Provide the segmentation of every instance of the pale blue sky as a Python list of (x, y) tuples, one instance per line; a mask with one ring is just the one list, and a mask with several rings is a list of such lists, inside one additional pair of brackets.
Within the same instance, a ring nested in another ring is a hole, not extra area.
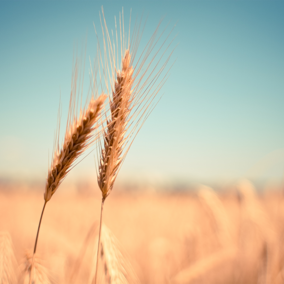
[[(60, 93), (62, 104), (62, 120), (65, 124), (70, 90), (73, 54), (76, 47), (84, 47), (87, 37), (87, 57), (95, 55), (96, 42), (93, 25), (99, 26), (99, 11), (103, 4), (108, 27), (114, 28), (113, 19), (123, 7), (127, 18), (132, 7), (132, 18), (143, 15), (148, 18), (141, 45), (145, 44), (161, 18), (165, 17), (164, 23), (177, 24), (175, 31), (177, 48), (172, 58), (177, 61), (171, 70), (171, 74), (162, 91), (163, 97), (135, 140), (120, 173), (120, 180), (138, 179), (147, 181), (236, 180), (243, 177), (284, 179), (284, 171), (284, 1), (192, 1), (0, 1), (0, 178), (46, 179), (48, 155), (52, 150)], [(94, 156), (90, 155), (70, 174), (71, 178), (95, 178)]]

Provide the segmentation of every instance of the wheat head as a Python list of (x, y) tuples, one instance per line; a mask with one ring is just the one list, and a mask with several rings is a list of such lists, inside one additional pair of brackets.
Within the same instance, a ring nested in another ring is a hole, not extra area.
[(85, 150), (93, 144), (97, 137), (95, 131), (100, 124), (96, 123), (100, 117), (102, 108), (106, 95), (103, 94), (96, 99), (94, 99), (94, 95), (93, 93), (90, 101), (87, 107), (83, 111), (80, 104), (80, 114), (78, 117), (77, 112), (78, 98), (76, 97), (77, 85), (77, 68), (75, 68), (75, 77), (72, 82), (73, 86), (71, 90), (68, 117), (63, 147), (59, 148), (60, 119), (57, 130), (57, 134), (55, 140), (55, 149), (52, 162), (48, 172), (44, 195), (44, 203), (36, 235), (33, 255), (31, 263), (30, 278), (29, 284), (32, 284), (33, 279), (33, 261), (35, 253), (36, 253), (37, 245), (42, 219), (46, 205), (56, 191), (60, 184), (74, 165), (74, 162), (82, 155)]
[(130, 103), (131, 89), (133, 82), (133, 69), (130, 63), (131, 56), (130, 55), (129, 50), (126, 50), (122, 63), (122, 71), (117, 71), (117, 79), (115, 83), (115, 89), (113, 93), (112, 100), (110, 101), (111, 119), (107, 123), (107, 129), (104, 135), (104, 149), (102, 149), (100, 162), (99, 166), (98, 183), (102, 192), (103, 200), (107, 197), (112, 189), (115, 180), (117, 175), (117, 171), (121, 163), (121, 157), (124, 141), (124, 137), (126, 130), (127, 122), (127, 117), (130, 111)]
[(105, 86), (109, 95), (109, 107), (108, 118), (104, 127), (104, 131), (103, 142), (99, 141), (103, 145), (99, 154), (98, 169), (97, 178), (99, 187), (102, 193), (103, 201), (110, 193), (122, 164), (137, 134), (152, 111), (155, 106), (155, 98), (158, 93), (165, 82), (167, 78), (167, 73), (166, 68), (173, 51), (169, 53), (169, 48), (172, 42), (168, 43), (168, 39), (171, 33), (166, 36), (164, 42), (160, 43), (161, 38), (165, 30), (160, 34), (158, 33), (160, 23), (137, 60), (137, 52), (141, 39), (142, 32), (140, 24), (134, 28), (132, 40), (130, 37), (130, 22), (128, 36), (124, 29), (123, 9), (119, 19), (119, 32), (117, 26), (115, 35), (109, 32), (106, 23), (103, 9), (102, 8), (103, 19), (101, 19), (101, 24), (103, 36), (104, 54), (101, 58), (103, 71)]
[[(106, 96), (102, 95), (96, 99), (92, 98), (90, 102), (86, 111), (82, 113), (78, 119), (74, 118), (73, 124), (70, 124), (68, 129), (66, 131), (64, 142), (61, 150), (56, 149), (51, 165), (49, 169), (45, 189), (44, 198), (45, 202), (48, 202), (56, 191), (58, 187), (64, 178), (70, 170), (75, 161), (86, 149), (92, 141), (94, 134), (95, 125), (99, 117)], [(72, 105), (69, 107), (73, 107)]]
[[(116, 42), (113, 31), (110, 36), (107, 26), (102, 8), (103, 20), (100, 16), (103, 36), (104, 54), (101, 58), (105, 84), (109, 98), (109, 115), (104, 126), (103, 147), (100, 143), (101, 148), (98, 155), (99, 159), (99, 163), (97, 177), (99, 187), (102, 193), (102, 198), (100, 220), (98, 243), (96, 269), (95, 276), (92, 283), (97, 284), (97, 275), (100, 251), (101, 246), (100, 241), (102, 218), (104, 201), (110, 193), (122, 164), (137, 134), (155, 106), (153, 102), (157, 94), (166, 80), (166, 75), (161, 79), (159, 78), (163, 72), (168, 62), (171, 55), (162, 63), (168, 48), (163, 49), (164, 43), (167, 42), (169, 35), (163, 43), (159, 45), (158, 27), (143, 51), (140, 57), (134, 65), (135, 56), (140, 42), (140, 25), (134, 32), (134, 40), (130, 42), (130, 23), (129, 26), (128, 41), (124, 28), (123, 9), (122, 15), (119, 19), (120, 33), (120, 47), (119, 49), (117, 26), (116, 27)], [(152, 54), (153, 48), (157, 48), (156, 53)]]

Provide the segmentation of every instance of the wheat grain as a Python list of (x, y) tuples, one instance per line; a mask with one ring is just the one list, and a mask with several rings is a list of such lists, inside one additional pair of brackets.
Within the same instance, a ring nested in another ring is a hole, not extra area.
[(105, 128), (103, 142), (103, 146), (99, 154), (99, 164), (97, 178), (99, 187), (102, 193), (101, 211), (98, 242), (96, 271), (94, 281), (96, 284), (100, 250), (100, 240), (103, 208), (105, 200), (111, 191), (122, 163), (126, 156), (134, 139), (152, 110), (151, 106), (155, 97), (164, 83), (167, 75), (159, 81), (159, 78), (165, 68), (171, 55), (171, 53), (165, 63), (160, 66), (160, 62), (167, 51), (167, 47), (162, 53), (154, 64), (155, 59), (163, 47), (164, 43), (158, 48), (155, 54), (151, 57), (151, 53), (158, 43), (156, 39), (158, 28), (157, 28), (138, 61), (135, 67), (133, 64), (136, 52), (140, 41), (139, 34), (140, 29), (136, 30), (137, 35), (134, 41), (130, 43), (130, 24), (129, 26), (128, 43), (124, 30), (124, 24), (123, 13), (119, 20), (120, 28), (120, 60), (118, 54), (118, 37), (116, 28), (116, 47), (115, 40), (111, 41), (104, 15), (103, 8), (102, 11), (104, 24), (101, 22), (103, 36), (105, 65), (104, 67), (105, 81), (107, 91), (112, 90), (112, 96), (109, 96), (110, 113)]

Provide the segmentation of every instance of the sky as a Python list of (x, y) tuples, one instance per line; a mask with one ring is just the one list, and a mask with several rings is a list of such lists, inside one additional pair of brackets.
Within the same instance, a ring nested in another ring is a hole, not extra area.
[[(123, 6), (126, 23), (132, 10), (132, 22), (141, 16), (147, 20), (140, 46), (142, 51), (162, 18), (162, 28), (168, 25), (167, 32), (175, 26), (172, 36), (176, 36), (172, 45), (174, 49), (170, 64), (174, 63), (170, 70), (170, 75), (160, 93), (161, 99), (137, 136), (120, 171), (118, 180), (122, 182), (135, 181), (149, 183), (167, 183), (219, 181), (232, 182), (242, 178), (283, 181), (284, 177), (284, 31), (284, 1), (69, 1), (1, 1), (0, 7), (0, 178), (16, 180), (46, 180), (49, 163), (48, 157), (52, 155), (54, 136), (56, 128), (58, 107), (61, 99), (62, 123), (66, 123), (74, 55), (77, 50), (80, 55), (86, 48), (86, 75), (89, 71), (89, 58), (95, 58), (97, 44), (94, 26), (100, 27), (99, 14), (103, 6), (108, 27), (114, 30), (114, 16), (118, 17)], [(69, 175), (68, 180), (87, 179), (96, 179), (96, 160), (92, 151)]]

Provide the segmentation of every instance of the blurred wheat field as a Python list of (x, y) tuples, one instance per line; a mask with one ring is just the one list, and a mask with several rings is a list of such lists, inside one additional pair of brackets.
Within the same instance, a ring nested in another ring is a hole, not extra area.
[[(258, 195), (250, 182), (244, 182), (235, 189), (217, 194), (214, 190), (204, 187), (189, 193), (151, 193), (119, 191), (110, 197), (105, 210), (104, 223), (115, 236), (137, 275), (140, 283), (279, 283), (283, 283), (284, 246), (282, 241), (284, 230), (284, 201), (281, 191), (268, 191)], [(99, 219), (100, 196), (86, 195), (74, 192), (73, 194), (62, 193), (57, 195), (46, 211), (38, 248), (38, 252), (52, 280), (50, 283), (70, 283), (72, 271), (76, 268), (76, 263), (84, 242), (95, 220)], [(40, 190), (32, 192), (26, 191), (6, 191), (0, 190), (0, 212), (1, 216), (0, 231), (7, 232), (11, 237), (12, 248), (17, 262), (15, 272), (20, 274), (25, 250), (32, 247), (39, 214), (41, 208), (42, 194)], [(80, 267), (75, 283), (87, 283), (87, 274), (90, 269), (90, 249), (89, 248), (81, 260)], [(90, 239), (89, 246), (97, 241)]]

